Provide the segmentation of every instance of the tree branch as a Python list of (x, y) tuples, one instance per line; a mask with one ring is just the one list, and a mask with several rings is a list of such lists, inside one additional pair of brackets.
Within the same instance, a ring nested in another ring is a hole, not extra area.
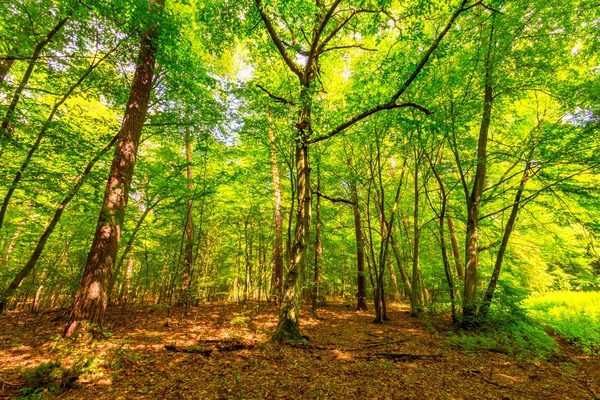
[(379, 50), (375, 49), (367, 48), (360, 44), (355, 45), (336, 46), (324, 49), (319, 52), (319, 55), (329, 51), (341, 49), (356, 48), (361, 49), (367, 51), (377, 52)]
[(283, 98), (275, 95), (270, 92), (260, 84), (255, 85), (263, 91), (271, 98), (280, 103), (292, 105), (297, 105), (294, 101)]
[(271, 38), (283, 59), (293, 73), (297, 75), (302, 81), (303, 75), (299, 68), (289, 56), (272, 23), (265, 11), (263, 5), (262, 0), (254, 0), (260, 15)]
[(337, 203), (335, 202), (340, 202), (351, 205), (356, 205), (353, 201), (342, 198), (330, 197), (315, 189), (314, 190), (313, 188), (312, 193), (318, 196), (326, 199), (332, 202)]
[(327, 134), (310, 140), (308, 143), (316, 143), (330, 138), (342, 132), (346, 129), (360, 121), (380, 111), (385, 110), (389, 110), (398, 108), (411, 107), (416, 109), (426, 114), (426, 115), (430, 115), (432, 112), (424, 107), (423, 107), (414, 103), (392, 104), (389, 103), (385, 104), (378, 105), (354, 117), (342, 124), (335, 128)]

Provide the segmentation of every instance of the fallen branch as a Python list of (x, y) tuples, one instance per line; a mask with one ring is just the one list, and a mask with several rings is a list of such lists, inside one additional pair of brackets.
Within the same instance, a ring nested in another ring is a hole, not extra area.
[(486, 382), (501, 388), (509, 389), (513, 389), (509, 386), (503, 385), (491, 380), (487, 378), (482, 376), (483, 380)]
[(400, 353), (395, 353), (384, 352), (380, 353), (375, 353), (367, 358), (380, 357), (394, 360), (405, 361), (428, 358), (438, 358), (442, 357), (442, 354), (429, 355), (425, 354)]
[(365, 345), (365, 346), (354, 348), (343, 350), (346, 351), (358, 351), (370, 348), (378, 347), (388, 345), (401, 343), (405, 342), (409, 340), (408, 338), (404, 338), (402, 339), (394, 340), (382, 342), (373, 343)]
[(181, 353), (194, 354), (200, 354), (206, 357), (210, 357), (212, 353), (213, 350), (211, 349), (208, 350), (196, 347), (178, 347), (174, 345), (164, 345), (165, 349), (169, 351)]

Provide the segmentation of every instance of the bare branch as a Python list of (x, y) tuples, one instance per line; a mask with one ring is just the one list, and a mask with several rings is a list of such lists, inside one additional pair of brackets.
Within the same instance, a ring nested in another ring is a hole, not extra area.
[(375, 49), (367, 48), (360, 44), (355, 44), (357, 45), (334, 46), (334, 47), (327, 48), (320, 51), (319, 54), (322, 54), (329, 51), (335, 50), (352, 48), (356, 48), (367, 51), (377, 52), (379, 50)]
[(326, 195), (319, 191), (313, 188), (312, 193), (318, 196), (326, 199), (334, 203), (339, 202), (351, 205), (356, 205), (353, 201), (342, 198), (332, 197)]
[(277, 96), (273, 94), (261, 85), (257, 84), (256, 86), (263, 91), (271, 98), (280, 103), (292, 105), (297, 105), (294, 101), (286, 99), (282, 97)]
[(428, 115), (432, 114), (432, 112), (424, 107), (423, 107), (414, 103), (392, 104), (389, 103), (378, 105), (354, 117), (330, 131), (328, 134), (309, 140), (309, 143), (316, 143), (330, 138), (342, 132), (346, 129), (360, 121), (380, 111), (385, 110), (389, 110), (399, 108), (411, 107), (416, 109)]

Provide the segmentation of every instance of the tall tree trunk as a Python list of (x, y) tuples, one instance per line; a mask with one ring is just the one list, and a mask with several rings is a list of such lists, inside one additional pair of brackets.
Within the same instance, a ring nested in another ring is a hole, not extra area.
[(487, 146), (491, 117), (493, 98), (493, 93), (491, 73), (491, 56), (493, 36), (493, 25), (490, 30), (490, 34), (485, 63), (486, 67), (484, 86), (484, 97), (482, 117), (478, 142), (477, 165), (472, 190), (467, 202), (468, 209), (467, 214), (467, 224), (465, 246), (465, 279), (463, 303), (463, 322), (466, 328), (476, 323), (477, 302), (478, 268), (479, 261), (478, 254), (479, 230), (479, 219), (481, 203), (481, 198), (485, 182), (487, 163)]
[(451, 242), (452, 251), (454, 260), (457, 277), (461, 280), (464, 280), (464, 270), (461, 258), (460, 250), (459, 246), (458, 237), (453, 217), (447, 216), (447, 221), (448, 229)]
[(7, 302), (17, 288), (34, 267), (41, 256), (44, 250), (48, 240), (58, 223), (65, 209), (70, 202), (76, 195), (87, 179), (97, 161), (113, 147), (117, 140), (118, 136), (115, 136), (107, 145), (90, 160), (82, 174), (78, 178), (75, 184), (64, 199), (59, 204), (55, 212), (53, 217), (39, 239), (28, 261), (25, 265), (17, 274), (6, 290), (0, 294), (0, 313), (2, 313), (5, 307)]
[(276, 304), (279, 305), (281, 301), (283, 286), (283, 228), (282, 223), (283, 223), (281, 211), (282, 193), (280, 181), (280, 176), (277, 158), (276, 143), (271, 114), (268, 110), (268, 135), (271, 154), (271, 161), (272, 165), (271, 170), (273, 184), (274, 204), (274, 228), (273, 259), (273, 268), (271, 280), (271, 296), (274, 296)]
[(391, 259), (388, 256), (388, 263), (387, 261), (388, 270), (390, 277), (390, 287), (392, 292), (393, 300), (394, 302), (399, 303), (401, 302), (401, 298), (398, 285), (397, 280), (396, 274), (394, 269), (394, 265)]
[[(322, 247), (321, 230), (322, 226), (321, 217), (321, 196), (317, 196), (316, 200), (315, 217), (315, 250), (314, 271), (312, 293), (312, 314), (314, 318), (318, 318), (317, 307), (318, 302), (320, 278), (321, 272), (320, 272), (323, 248)], [(317, 191), (321, 192), (321, 181), (320, 168), (318, 163), (317, 168)]]
[(412, 274), (412, 281), (411, 285), (412, 289), (411, 308), (411, 316), (417, 316), (421, 314), (423, 310), (423, 289), (420, 278), (419, 256), (420, 246), (420, 238), (421, 234), (420, 230), (419, 213), (419, 199), (420, 195), (419, 184), (419, 162), (418, 157), (415, 158), (414, 177), (414, 200), (413, 223), (413, 235)]
[(299, 319), (298, 290), (297, 285), (301, 267), (305, 261), (307, 242), (309, 236), (310, 226), (311, 202), (310, 176), (308, 146), (304, 144), (298, 144), (296, 151), (297, 181), (297, 208), (295, 234), (291, 252), (291, 261), (284, 284), (284, 292), (280, 309), (277, 327), (272, 340), (279, 341), (301, 340), (302, 336), (299, 329)]
[(187, 205), (186, 222), (184, 232), (185, 241), (184, 264), (182, 275), (182, 286), (181, 291), (184, 308), (184, 314), (186, 314), (190, 303), (190, 296), (193, 262), (193, 244), (194, 240), (193, 219), (193, 186), (192, 163), (192, 153), (190, 129), (187, 127), (185, 135), (186, 162), (187, 164), (186, 171), (188, 196)]
[(396, 238), (396, 236), (393, 231), (390, 237), (392, 249), (395, 258), (400, 272), (404, 288), (404, 289), (411, 302), (412, 300), (412, 286), (410, 278), (407, 273), (404, 264)]
[(509, 218), (505, 227), (500, 247), (497, 254), (493, 272), (481, 305), (479, 309), (478, 317), (482, 320), (486, 319), (492, 302), (500, 274), (504, 256), (508, 243), (516, 221), (524, 188), (526, 183), (530, 176), (531, 167), (531, 163), (528, 161), (515, 197)]
[[(354, 229), (356, 245), (357, 263), (357, 310), (367, 310), (367, 304), (366, 299), (367, 295), (365, 271), (365, 266), (364, 243), (362, 233), (362, 228), (356, 181), (354, 177), (350, 181), (351, 199), (353, 203)], [(351, 170), (353, 162), (351, 157), (349, 157), (347, 162)]]
[[(64, 332), (64, 337), (70, 337), (76, 332), (82, 322), (87, 321), (101, 327), (108, 297), (108, 287), (115, 263), (115, 258), (120, 240), (121, 229), (135, 164), (137, 151), (152, 88), (155, 62), (157, 32), (157, 26), (152, 26), (142, 36), (140, 53), (135, 72), (133, 82), (108, 180), (104, 199), (95, 234), (68, 323)], [(155, 15), (162, 11), (164, 0), (150, 0), (149, 6)]]

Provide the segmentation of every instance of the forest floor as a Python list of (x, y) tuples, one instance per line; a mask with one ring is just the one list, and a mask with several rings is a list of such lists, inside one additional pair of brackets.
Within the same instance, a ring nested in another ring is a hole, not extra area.
[(600, 357), (588, 357), (565, 344), (561, 344), (562, 355), (547, 361), (520, 360), (510, 355), (494, 352), (466, 352), (453, 349), (448, 343), (448, 321), (438, 317), (410, 318), (406, 308), (393, 304), (389, 313), (391, 321), (383, 325), (371, 324), (372, 312), (357, 312), (340, 304), (331, 304), (320, 309), (318, 319), (308, 317), (309, 312), (304, 312), (301, 321), (302, 332), (309, 337), (312, 346), (280, 346), (267, 341), (276, 326), (276, 309), (265, 305), (245, 308), (229, 304), (213, 304), (194, 308), (183, 318), (179, 309), (168, 318), (165, 309), (145, 308), (124, 310), (118, 307), (108, 308), (105, 326), (111, 336), (104, 340), (71, 341), (59, 338), (65, 323), (55, 312), (37, 315), (15, 312), (0, 317), (0, 398), (15, 398), (26, 385), (22, 378), (22, 370), (59, 358), (67, 366), (86, 358), (89, 362), (85, 374), (81, 376), (78, 387), (56, 395), (47, 392), (42, 398), (80, 399), (449, 399), (598, 399), (600, 392)]

